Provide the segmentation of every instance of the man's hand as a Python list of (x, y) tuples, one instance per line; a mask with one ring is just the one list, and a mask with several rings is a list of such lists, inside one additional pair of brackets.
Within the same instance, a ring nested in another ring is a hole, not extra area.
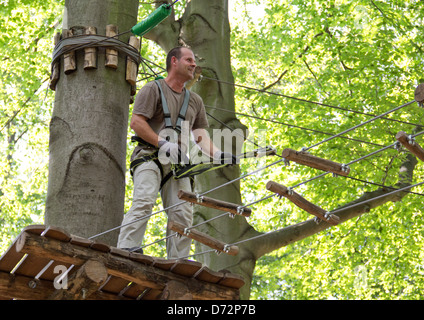
[(234, 155), (230, 153), (219, 151), (217, 151), (214, 155), (214, 159), (215, 159), (219, 160), (221, 164), (230, 164), (232, 165), (237, 164), (237, 157)]

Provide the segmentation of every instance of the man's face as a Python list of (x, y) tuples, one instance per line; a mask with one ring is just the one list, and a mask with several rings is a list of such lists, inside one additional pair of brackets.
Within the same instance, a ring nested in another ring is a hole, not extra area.
[(181, 51), (181, 57), (178, 61), (175, 57), (173, 59), (176, 63), (176, 73), (180, 76), (187, 79), (186, 81), (193, 79), (194, 75), (194, 71), (196, 66), (195, 58), (193, 52), (187, 48), (183, 48)]

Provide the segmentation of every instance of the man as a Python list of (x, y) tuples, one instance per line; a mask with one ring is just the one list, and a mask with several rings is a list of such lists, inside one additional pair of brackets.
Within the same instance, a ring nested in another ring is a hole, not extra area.
[[(179, 190), (191, 191), (191, 186), (189, 178), (175, 179), (169, 179), (161, 186), (163, 179), (171, 170), (172, 166), (181, 162), (187, 163), (186, 153), (187, 145), (182, 140), (180, 130), (186, 125), (192, 133), (195, 141), (205, 154), (215, 159), (219, 159), (234, 164), (237, 160), (232, 154), (224, 153), (213, 144), (206, 131), (208, 124), (202, 99), (196, 94), (185, 89), (184, 84), (193, 78), (196, 65), (195, 56), (189, 48), (179, 47), (173, 49), (167, 54), (166, 67), (168, 74), (166, 78), (148, 83), (141, 89), (136, 98), (130, 125), (136, 134), (139, 142), (132, 155), (133, 176), (134, 186), (132, 207), (124, 217), (117, 246), (131, 251), (142, 252), (139, 247), (143, 240), (149, 218), (142, 218), (151, 214), (158, 192), (160, 191), (164, 208), (167, 208), (168, 221), (175, 221), (188, 227), (192, 225), (192, 212), (190, 204), (186, 202), (177, 206), (181, 201), (177, 196)], [(167, 241), (167, 259), (181, 258), (189, 254), (192, 239), (185, 237), (169, 237)], [(167, 236), (173, 233), (167, 227)], [(186, 114), (180, 114), (184, 108)], [(171, 122), (173, 129), (168, 128)]]

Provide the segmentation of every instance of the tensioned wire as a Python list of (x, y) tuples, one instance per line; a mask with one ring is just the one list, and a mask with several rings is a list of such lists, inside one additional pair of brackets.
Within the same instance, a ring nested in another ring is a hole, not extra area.
[[(346, 165), (349, 165), (355, 163), (395, 146), (398, 142), (392, 144), (384, 147), (367, 155), (361, 157), (357, 159), (353, 160)], [(226, 213), (216, 216), (197, 225), (186, 228), (189, 230), (217, 219), (225, 216), (229, 213), (227, 211)], [(315, 177), (302, 182), (290, 188), (294, 188), (307, 183), (313, 180), (320, 178), (331, 172), (326, 172)], [(411, 187), (407, 187), (399, 189), (388, 187), (395, 190), (394, 191), (384, 195), (384, 197), (397, 192), (401, 192), (403, 190), (407, 190), (411, 188), (423, 184), (419, 183)], [(256, 201), (240, 207), (243, 208), (264, 201), (277, 195), (273, 194)], [(144, 245), (143, 248), (159, 242), (174, 236), (178, 233), (174, 233), (164, 238), (158, 240), (150, 244)], [(424, 134), (424, 131), (415, 134), (410, 137), (414, 138), (420, 135)], [(409, 104), (405, 104), (392, 110), (397, 110)], [(215, 251), (216, 250), (209, 250), (203, 253)], [(330, 215), (336, 211), (329, 211)], [(231, 244), (233, 245), (241, 243), (241, 242)], [(367, 124), (371, 121), (366, 121)], [(208, 192), (214, 191), (213, 189)], [(356, 129), (359, 126), (355, 126)], [(244, 241), (251, 240), (248, 239)], [(377, 119), (378, 117), (374, 117)]]
[[(121, 225), (107, 230), (101, 233), (92, 236), (87, 239), (92, 239), (108, 233), (121, 228), (123, 227), (142, 220), (145, 219), (149, 218), (154, 215), (165, 211), (173, 208), (182, 204), (186, 202), (187, 201), (182, 201), (163, 209), (156, 211), (151, 214), (132, 221), (126, 224)], [(200, 194), (198, 196), (202, 196), (214, 191), (225, 186), (242, 179), (246, 177), (257, 173), (263, 170), (275, 165), (284, 161), (285, 160), (281, 159), (270, 164), (260, 168), (252, 172), (247, 173), (239, 177), (229, 181), (211, 189)]]
[[(200, 79), (205, 79), (241, 88), (271, 95), (273, 95), (289, 99), (320, 106), (350, 112), (357, 114), (373, 117), (377, 117), (377, 115), (369, 113), (363, 112), (348, 108), (341, 107), (319, 102), (307, 99), (301, 98), (296, 97), (274, 92), (267, 90), (255, 88), (251, 86), (242, 85), (236, 83), (218, 79), (209, 77), (202, 75)], [(378, 118), (390, 121), (397, 122), (404, 124), (416, 126), (420, 126), (421, 125), (409, 122), (396, 119), (388, 118), (384, 117), (385, 115)], [(161, 69), (162, 69), (161, 73), (162, 72), (166, 72), (165, 68), (150, 61), (146, 59), (143, 59), (146, 61)], [(153, 71), (156, 75), (158, 74)], [(144, 80), (149, 77), (142, 79)]]
[[(410, 189), (424, 184), (424, 181), (411, 185), (402, 188), (373, 198), (365, 200), (361, 202), (353, 204), (349, 206), (338, 209), (328, 212), (329, 214), (333, 214), (359, 206), (370, 202), (376, 200), (389, 196), (393, 194), (406, 191)], [(275, 230), (264, 233), (253, 237), (241, 240), (230, 244), (226, 244), (229, 246), (233, 245), (237, 245), (243, 243), (260, 238), (261, 238), (274, 233), (280, 232), (283, 229), (277, 229), (279, 230)], [(205, 251), (196, 253), (183, 257), (180, 258), (183, 259), (217, 251), (214, 249), (210, 249)]]
[[(185, 201), (180, 202), (146, 216), (140, 218), (123, 225), (118, 226), (105, 231), (101, 233), (95, 235), (89, 238), (90, 239), (100, 236), (113, 231), (142, 220), (149, 218), (154, 215), (165, 211), (171, 209), (184, 203)], [(269, 167), (277, 164), (285, 160), (281, 159), (274, 162), (267, 166), (263, 167), (234, 179), (200, 194), (198, 195), (201, 196), (214, 191), (225, 186), (242, 179), (248, 176), (256, 173)], [(412, 102), (405, 104), (386, 112), (381, 115), (355, 126), (351, 129), (346, 130), (339, 134), (334, 135), (334, 136), (324, 140), (323, 141), (306, 149), (309, 149), (317, 145), (328, 141), (341, 135), (342, 134), (352, 130), (354, 130), (365, 124), (367, 124), (383, 116), (400, 109), (412, 103)], [(323, 174), (318, 176), (307, 181), (308, 182), (325, 175), (328, 173)], [(294, 186), (296, 187), (307, 182), (305, 182)]]
[[(371, 115), (365, 113), (321, 103), (308, 100), (284, 95), (253, 88), (212, 78), (202, 77), (212, 80), (228, 84), (245, 88), (251, 90), (260, 91), (258, 92), (273, 94), (284, 97), (304, 102), (311, 103), (318, 105), (340, 109), (347, 111), (358, 113), (366, 115)], [(377, 119), (382, 118), (393, 121), (395, 119), (383, 118), (388, 114), (404, 107), (411, 104), (416, 101), (412, 101), (382, 114), (362, 123), (340, 133), (332, 136), (310, 147), (302, 150), (306, 151), (310, 149), (321, 144), (341, 136), (346, 133), (354, 130), (360, 127)], [(256, 170), (251, 173), (246, 174), (236, 179), (227, 182), (208, 191), (201, 194), (200, 196), (216, 190), (222, 187), (244, 178), (244, 177), (255, 173), (259, 170), (262, 170), (272, 165), (279, 163), (284, 160), (279, 160), (261, 169)], [(103, 38), (93, 43), (93, 41), (90, 43), (82, 44), (78, 49), (91, 46), (111, 39), (123, 34), (130, 32), (131, 31), (126, 31), (115, 36)], [(134, 223), (143, 219), (149, 218), (153, 215), (164, 211), (172, 208), (181, 204), (186, 201), (181, 202), (153, 213), (152, 214), (133, 221), (128, 224)], [(104, 234), (123, 227), (127, 225), (125, 224), (111, 229), (93, 236), (88, 239), (90, 239)], [(150, 70), (157, 75), (150, 67), (146, 64)], [(74, 47), (73, 50), (68, 50), (70, 51), (77, 50)], [(71, 37), (66, 39), (72, 39)], [(64, 52), (60, 53), (63, 54)]]
[[(414, 194), (423, 195), (423, 194), (412, 192), (408, 190), (424, 183), (423, 181), (422, 183), (418, 183), (412, 186), (408, 186), (400, 189), (382, 185), (378, 185), (384, 187), (395, 190), (391, 192), (359, 203), (348, 207), (344, 207), (340, 209), (336, 209), (327, 213), (332, 214), (337, 212), (369, 202), (402, 191)], [(367, 155), (363, 156), (348, 163), (348, 165), (351, 164), (356, 163), (378, 153), (379, 153), (397, 144), (396, 142), (392, 144), (382, 148)], [(230, 213), (226, 212), (226, 213), (216, 216), (208, 220), (206, 220), (196, 225), (186, 228), (186, 230), (190, 230), (195, 228), (199, 226), (210, 222), (228, 215)], [(269, 199), (273, 197), (277, 196), (277, 194), (272, 194), (250, 203), (245, 205), (241, 205), (240, 208), (244, 208), (258, 203)], [(331, 172), (326, 172), (315, 177), (307, 180), (296, 185), (291, 187), (292, 189), (301, 185), (303, 185), (313, 180), (320, 178)], [(158, 240), (152, 243), (142, 246), (142, 248), (152, 245), (165, 240), (178, 234), (175, 233), (168, 236)], [(260, 237), (270, 233), (267, 233), (248, 239), (234, 243), (228, 245), (234, 245)], [(418, 133), (410, 136), (414, 138), (423, 134), (424, 134), (424, 131)], [(197, 254), (210, 253), (217, 250), (211, 249)], [(369, 183), (363, 180), (353, 178), (351, 179), (360, 180), (358, 181)], [(191, 257), (198, 254), (187, 256)], [(351, 178), (351, 177), (346, 176), (346, 178)]]

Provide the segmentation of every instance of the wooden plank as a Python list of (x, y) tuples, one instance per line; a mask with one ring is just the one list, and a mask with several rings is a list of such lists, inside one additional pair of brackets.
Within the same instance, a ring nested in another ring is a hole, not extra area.
[(174, 273), (149, 266), (107, 253), (77, 246), (69, 242), (64, 242), (27, 233), (22, 233), (17, 242), (17, 251), (43, 257), (47, 259), (51, 259), (80, 266), (85, 263), (86, 260), (93, 259), (100, 261), (107, 267), (108, 274), (154, 289), (162, 291), (168, 281), (175, 280), (184, 282), (193, 294), (193, 298), (205, 300), (212, 299), (222, 299), (231, 300), (238, 297), (238, 291), (233, 288), (207, 283), (200, 282), (195, 279), (184, 277)]
[(179, 260), (175, 262), (175, 263), (170, 270), (174, 273), (187, 277), (192, 277), (203, 267), (202, 263), (195, 261), (187, 260), (183, 259), (185, 260)]
[[(95, 48), (84, 48), (84, 69), (87, 70), (97, 69), (97, 48), (93, 47)], [(98, 30), (94, 27), (90, 26), (85, 28), (85, 34), (88, 35), (96, 35)]]
[[(127, 58), (126, 77), (126, 81), (130, 83), (133, 86), (137, 85), (136, 84), (137, 77), (138, 73), (138, 65), (132, 58), (128, 57)], [(134, 46), (132, 47), (136, 48), (138, 52), (140, 49), (141, 42), (139, 38), (134, 36), (131, 36), (129, 40), (129, 45)]]
[(228, 287), (232, 287), (238, 289), (242, 287), (245, 283), (243, 277), (239, 275), (227, 272), (224, 272), (224, 277), (217, 283)]
[(147, 287), (139, 285), (135, 283), (130, 283), (132, 284), (127, 287), (129, 288), (124, 291), (125, 292), (121, 292), (122, 296), (133, 299), (137, 299), (146, 289), (148, 289)]
[(130, 252), (129, 260), (130, 258), (130, 260), (142, 263), (146, 265), (152, 265), (154, 260), (155, 259), (150, 256), (134, 252)]
[(224, 278), (224, 273), (220, 272), (214, 271), (205, 266), (203, 268), (197, 272), (194, 276), (194, 278), (199, 280), (211, 283), (217, 283)]
[(119, 294), (123, 289), (127, 287), (130, 283), (128, 280), (113, 276), (109, 276), (107, 280), (101, 287), (100, 289), (102, 292), (106, 292), (115, 294)]
[(340, 218), (333, 214), (329, 214), (323, 209), (308, 201), (298, 194), (292, 190), (291, 191), (286, 187), (273, 181), (268, 181), (266, 185), (267, 190), (275, 193), (288, 199), (300, 208), (322, 220), (326, 221), (332, 225), (336, 225), (340, 222)]
[(190, 229), (187, 235), (185, 232), (186, 227), (174, 221), (169, 221), (168, 225), (170, 229), (177, 232), (183, 236), (185, 236), (202, 243), (214, 249), (234, 256), (238, 254), (239, 250), (237, 246), (232, 245), (228, 245), (223, 242), (213, 238), (206, 234), (194, 229)]
[(282, 151), (282, 157), (287, 160), (293, 161), (297, 163), (311, 167), (317, 169), (343, 176), (347, 176), (350, 171), (350, 167), (329, 160), (317, 157), (305, 152), (298, 151), (291, 149), (287, 148)]
[(51, 260), (51, 259), (40, 257), (39, 257), (32, 255), (28, 255), (25, 259), (19, 266), (19, 267), (14, 270), (14, 274), (27, 276), (31, 277), (35, 277), (47, 266), (51, 264), (49, 264)]
[(48, 226), (43, 232), (41, 235), (45, 237), (46, 237), (66, 242), (70, 241), (72, 238), (70, 234), (63, 229), (58, 227)]
[(396, 134), (396, 139), (407, 149), (422, 161), (424, 161), (424, 149), (412, 138), (404, 132), (402, 131), (401, 131)]
[(177, 260), (173, 259), (170, 260), (161, 258), (154, 258), (154, 260), (152, 266), (156, 267), (162, 270), (169, 271), (175, 264)]
[(53, 294), (49, 296), (49, 299), (54, 300), (85, 300), (92, 294), (97, 291), (100, 286), (107, 278), (108, 273), (106, 268), (103, 263), (93, 259), (92, 259), (83, 264), (73, 276), (68, 279), (67, 284), (67, 288), (57, 289)]
[(199, 197), (195, 193), (182, 190), (178, 191), (178, 197), (183, 200), (203, 206), (216, 209), (243, 216), (248, 217), (251, 215), (251, 209), (240, 205), (220, 200), (219, 200), (204, 196)]
[[(110, 49), (106, 48), (106, 51), (105, 66), (109, 68), (116, 69), (118, 68), (118, 51), (113, 49)], [(115, 25), (107, 25), (106, 28), (106, 36), (109, 37), (113, 37), (117, 35), (118, 33), (118, 27)]]
[(91, 247), (91, 245), (95, 242), (92, 240), (88, 239), (73, 235), (71, 235), (71, 239), (70, 242), (75, 245), (87, 248)]

